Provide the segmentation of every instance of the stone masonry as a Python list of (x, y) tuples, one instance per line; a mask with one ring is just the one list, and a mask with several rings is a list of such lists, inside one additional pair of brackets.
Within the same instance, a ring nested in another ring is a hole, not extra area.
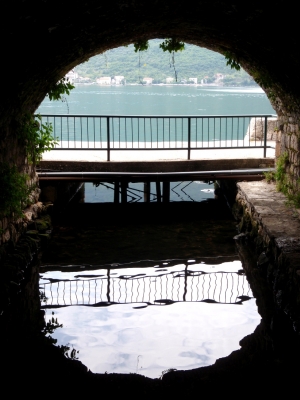
[(294, 207), (287, 205), (285, 196), (281, 193), (277, 192), (274, 184), (269, 184), (265, 181), (258, 182), (241, 182), (237, 184), (238, 192), (236, 200), (240, 211), (239, 231), (245, 232), (255, 241), (259, 256), (257, 267), (265, 271), (268, 281), (268, 283), (272, 290), (275, 304), (284, 314), (288, 315), (295, 331), (300, 332), (300, 228), (300, 221), (298, 216), (298, 212)]

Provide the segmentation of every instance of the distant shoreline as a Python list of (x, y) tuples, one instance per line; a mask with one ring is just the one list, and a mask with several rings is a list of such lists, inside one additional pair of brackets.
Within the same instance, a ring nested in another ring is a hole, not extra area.
[(230, 86), (211, 84), (189, 84), (179, 83), (167, 84), (163, 83), (146, 85), (147, 84), (133, 83), (129, 83), (124, 85), (122, 84), (118, 85), (114, 84), (108, 85), (101, 85), (95, 82), (91, 82), (87, 83), (83, 82), (75, 82), (73, 83), (76, 87), (78, 85), (89, 86), (94, 85), (98, 87), (114, 87), (135, 86), (141, 86), (145, 87), (158, 86), (183, 86), (188, 87), (217, 88), (229, 89), (254, 88), (260, 89), (263, 91), (259, 85), (235, 86)]

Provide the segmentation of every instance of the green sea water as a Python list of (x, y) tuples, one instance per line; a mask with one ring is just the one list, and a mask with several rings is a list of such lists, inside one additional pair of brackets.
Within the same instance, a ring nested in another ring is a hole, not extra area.
[(64, 102), (60, 101), (53, 102), (46, 97), (36, 112), (43, 114), (81, 114), (104, 115), (229, 115), (276, 114), (265, 94), (260, 87), (246, 88), (186, 86), (182, 85), (162, 85), (144, 86), (140, 85), (114, 86), (84, 85), (77, 85)]

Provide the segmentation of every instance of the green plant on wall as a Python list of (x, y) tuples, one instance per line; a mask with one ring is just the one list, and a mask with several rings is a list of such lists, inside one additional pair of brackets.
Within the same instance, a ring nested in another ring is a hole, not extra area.
[(286, 168), (289, 161), (288, 158), (288, 153), (286, 152), (279, 157), (278, 158), (276, 162), (276, 167), (275, 178), (277, 190), (280, 191), (286, 195), (290, 194), (289, 193), (289, 186), (287, 182)]
[[(33, 188), (28, 185), (29, 178), (26, 174), (19, 172), (16, 166), (5, 163), (0, 163), (0, 218), (11, 216), (15, 218), (23, 217), (23, 208), (29, 203), (29, 196)], [(17, 136), (20, 144), (24, 146), (28, 162), (34, 166), (40, 161), (44, 152), (49, 151), (58, 143), (57, 139), (53, 137), (53, 129), (51, 124), (43, 123), (40, 115), (33, 115), (26, 112), (21, 118)], [(65, 78), (63, 78), (52, 87), (48, 93), (50, 100), (62, 100), (62, 95), (71, 93), (69, 91), (75, 87)]]
[[(23, 141), (26, 151), (27, 158), (30, 164), (36, 165), (42, 158), (42, 153), (52, 150), (57, 143), (58, 145), (58, 138), (53, 138), (53, 126), (49, 123), (42, 123), (42, 119), (40, 115), (24, 114), (21, 123), (19, 138)], [(65, 94), (69, 95), (74, 86), (69, 82), (67, 78), (64, 77), (51, 87), (47, 95), (48, 95), (50, 100), (55, 101), (60, 100), (65, 102), (66, 100), (64, 96)]]
[(275, 176), (275, 171), (268, 171), (263, 173), (265, 178), (268, 184), (269, 183), (274, 182), (276, 181)]
[(267, 172), (264, 173), (265, 179), (266, 179), (268, 183), (275, 182), (277, 187), (277, 191), (287, 192), (287, 186), (286, 167), (289, 161), (288, 158), (288, 153), (286, 152), (277, 158), (276, 165), (276, 169), (275, 171)]
[(288, 153), (286, 152), (277, 158), (276, 165), (276, 169), (275, 171), (267, 172), (264, 173), (265, 179), (266, 179), (268, 183), (275, 182), (277, 190), (283, 192), (286, 196), (288, 193), (288, 188), (286, 172), (286, 167), (289, 161), (288, 158)]
[(277, 159), (276, 164), (276, 168), (275, 172), (267, 172), (264, 174), (266, 179), (268, 183), (275, 182), (276, 184), (276, 189), (284, 194), (287, 198), (287, 203), (293, 205), (297, 208), (300, 208), (300, 193), (294, 190), (292, 186), (288, 181), (288, 178), (286, 170), (289, 162), (288, 154), (289, 153), (285, 152)]
[(40, 115), (33, 116), (30, 114), (26, 114), (23, 118), (21, 126), (21, 133), (20, 137), (24, 144), (26, 151), (27, 158), (29, 163), (35, 165), (42, 159), (42, 154), (46, 151), (50, 151), (59, 141), (53, 137), (53, 128), (51, 124), (47, 123), (43, 123)]
[(1, 189), (0, 194), (0, 218), (3, 218), (5, 216), (14, 215), (14, 217), (18, 218), (23, 216), (22, 209), (28, 204), (29, 200), (29, 196), (31, 189), (27, 184), (28, 176), (19, 172), (16, 166), (10, 166), (6, 163), (0, 163), (0, 185)]
[[(34, 115), (27, 113), (22, 117), (18, 136), (26, 150), (26, 155), (29, 163), (35, 165), (42, 159), (42, 154), (46, 151), (51, 151), (58, 142), (58, 138), (53, 138), (53, 126), (49, 123), (43, 123), (40, 114)], [(74, 86), (69, 82), (67, 78), (64, 77), (51, 87), (48, 93), (49, 99), (53, 101), (61, 100), (62, 101), (66, 101), (64, 96), (65, 94), (69, 95)]]

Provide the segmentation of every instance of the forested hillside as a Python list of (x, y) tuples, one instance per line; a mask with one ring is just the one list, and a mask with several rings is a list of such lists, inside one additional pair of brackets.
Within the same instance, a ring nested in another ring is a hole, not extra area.
[[(173, 77), (175, 82), (175, 73), (171, 54), (163, 51), (158, 47), (162, 40), (153, 40), (149, 42), (150, 46), (148, 50), (136, 53), (133, 45), (117, 48), (92, 58), (88, 61), (76, 67), (77, 73), (83, 77), (89, 78), (93, 81), (100, 77), (107, 76), (111, 77), (118, 75), (124, 76), (127, 83), (141, 83), (144, 77), (149, 77), (153, 78), (153, 83), (166, 83), (166, 77)], [(197, 78), (199, 84), (201, 79), (205, 79), (207, 83), (213, 83), (216, 78), (215, 74), (219, 73), (225, 75), (223, 81), (224, 85), (236, 85), (243, 86), (256, 84), (250, 76), (244, 70), (238, 71), (234, 70), (226, 65), (226, 60), (223, 55), (197, 46), (186, 44), (184, 51), (175, 53), (175, 66), (178, 84), (179, 83), (190, 78)]]

